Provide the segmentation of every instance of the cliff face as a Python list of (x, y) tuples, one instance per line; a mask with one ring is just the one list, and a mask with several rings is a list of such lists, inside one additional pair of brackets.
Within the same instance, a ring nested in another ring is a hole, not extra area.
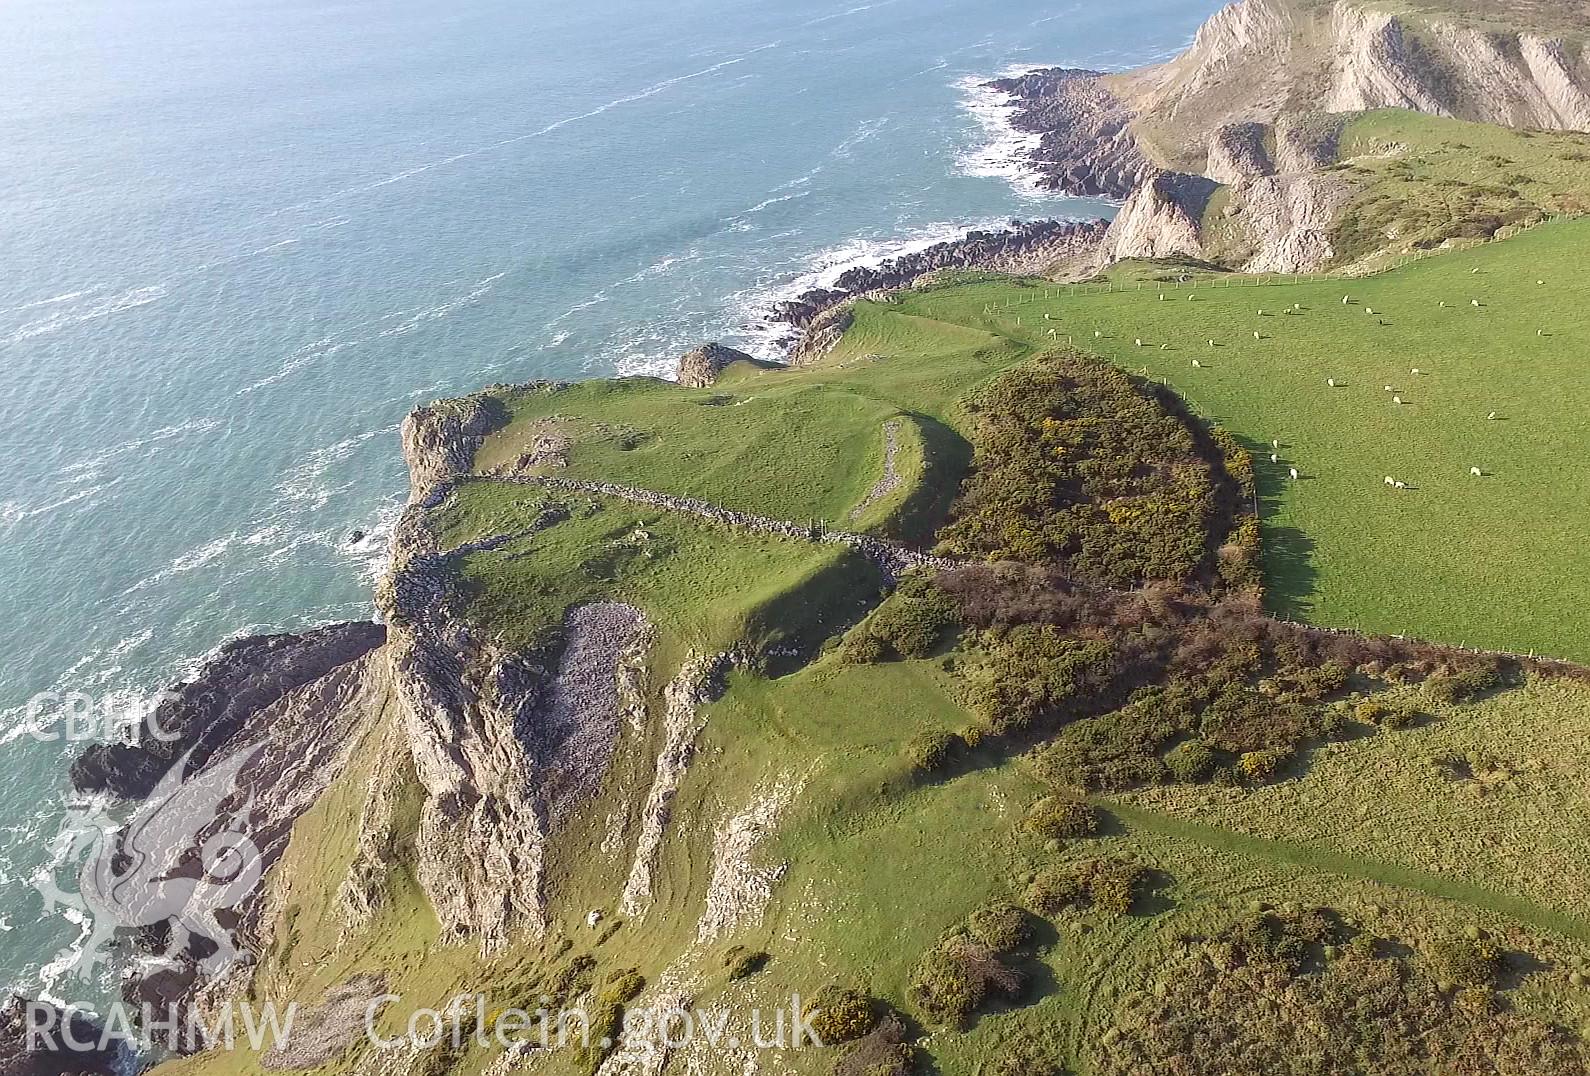
[(1311, 6), (1296, 0), (1239, 0), (1209, 18), (1185, 52), (1163, 64), (1115, 75), (1052, 68), (989, 84), (1013, 96), (1015, 126), (1042, 136), (1030, 162), (1049, 187), (1128, 198), (1104, 248), (1108, 257), (1212, 256), (1187, 179), (1164, 180), (1166, 172), (1206, 177), (1231, 188), (1218, 245), (1221, 257), (1243, 252), (1231, 265), (1250, 271), (1300, 272), (1320, 268), (1334, 256), (1330, 232), (1352, 192), (1344, 178), (1320, 172), (1335, 161), (1344, 113), (1388, 107), (1523, 128), (1590, 129), (1590, 46), (1526, 31), (1504, 33), (1418, 12), (1394, 14), (1350, 0)]
[(1142, 185), (1128, 200), (1109, 228), (1104, 241), (1103, 252), (1109, 260), (1137, 258), (1199, 257), (1202, 253), (1201, 224), (1202, 215), (1216, 184), (1202, 177), (1175, 173), (1161, 173)]
[(1196, 168), (1201, 147), (1186, 135), (1233, 122), (1272, 123), (1285, 112), (1318, 108), (1334, 113), (1393, 107), (1514, 127), (1581, 130), (1590, 127), (1590, 56), (1585, 45), (1528, 32), (1502, 32), (1461, 24), (1441, 15), (1391, 13), (1346, 0), (1321, 9), (1305, 8), (1293, 0), (1238, 0), (1207, 20), (1188, 50), (1167, 63), (1105, 80), (1138, 118), (1134, 129), (1165, 165)]

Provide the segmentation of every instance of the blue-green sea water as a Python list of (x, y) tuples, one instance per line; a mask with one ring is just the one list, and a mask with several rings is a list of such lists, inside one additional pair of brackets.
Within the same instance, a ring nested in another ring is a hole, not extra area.
[(757, 312), (844, 266), (1016, 216), (1097, 216), (1109, 206), (1034, 193), (1011, 168), (997, 105), (971, 86), (1008, 68), (1060, 64), (1118, 69), (1165, 56), (1185, 43), (1216, 0), (911, 0), (595, 0), (385, 0), (10, 0), (0, 43), (0, 563), (0, 985), (75, 1000), (95, 992), (60, 973), (81, 932), (35, 891), (43, 877), (73, 891), (73, 864), (52, 864), (50, 843), (65, 817), (67, 747), (27, 735), (27, 701), (39, 691), (151, 691), (186, 672), (228, 637), (370, 615), (369, 586), (406, 484), (396, 426), (415, 404), (492, 382), (668, 371), (676, 354), (710, 338), (770, 353)]

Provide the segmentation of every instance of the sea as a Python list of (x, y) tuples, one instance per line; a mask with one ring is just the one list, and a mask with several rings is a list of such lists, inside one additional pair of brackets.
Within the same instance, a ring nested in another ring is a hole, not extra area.
[(677, 355), (709, 339), (775, 357), (776, 335), (761, 318), (770, 304), (861, 265), (1015, 218), (1108, 216), (1111, 204), (1042, 193), (1014, 160), (1031, 142), (1008, 128), (1006, 102), (979, 85), (990, 77), (1049, 64), (1117, 70), (1166, 57), (1185, 45), (1216, 0), (769, 0), (424, 0), (8, 0), (0, 43), (0, 848), (0, 988), (91, 1007), (112, 994), (121, 963), (74, 970), (90, 934), (77, 883), (85, 828), (104, 806), (71, 798), (62, 713), (136, 709), (234, 637), (372, 616), (370, 592), (407, 487), (397, 426), (414, 406), (497, 382), (670, 373)]

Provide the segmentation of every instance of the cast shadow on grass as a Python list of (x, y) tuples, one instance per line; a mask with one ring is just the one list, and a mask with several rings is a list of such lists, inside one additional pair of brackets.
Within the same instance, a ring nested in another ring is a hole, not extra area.
[(915, 425), (922, 438), (922, 474), (902, 504), (879, 529), (883, 535), (919, 549), (931, 545), (934, 534), (947, 517), (951, 506), (971, 465), (972, 447), (962, 435), (944, 423), (918, 412), (909, 412), (906, 417)]
[(1267, 606), (1276, 617), (1293, 620), (1306, 620), (1312, 615), (1318, 590), (1318, 571), (1314, 563), (1315, 541), (1297, 528), (1264, 526), (1261, 530)]

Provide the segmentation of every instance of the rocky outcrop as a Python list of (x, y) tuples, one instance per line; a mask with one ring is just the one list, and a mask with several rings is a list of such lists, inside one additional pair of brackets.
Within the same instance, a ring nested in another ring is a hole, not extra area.
[(754, 357), (744, 352), (713, 342), (685, 354), (678, 361), (675, 378), (681, 386), (703, 388), (713, 384), (721, 372), (736, 361), (755, 362)]
[(640, 813), (640, 828), (629, 875), (619, 901), (620, 912), (628, 919), (643, 919), (652, 902), (656, 863), (671, 816), (674, 798), (693, 757), (697, 738), (704, 725), (699, 708), (723, 695), (725, 674), (740, 660), (736, 655), (724, 653), (713, 655), (692, 654), (664, 691), (663, 744), (656, 762), (652, 784)]
[(1140, 187), (1127, 202), (1110, 226), (1103, 242), (1103, 251), (1110, 260), (1138, 258), (1200, 257), (1203, 251), (1201, 224), (1203, 213), (1217, 184), (1207, 178), (1177, 173), (1161, 173)]
[(490, 390), (465, 397), (441, 401), (415, 410), (403, 420), (400, 433), (405, 458), (409, 461), (412, 500), (419, 500), (442, 483), (471, 471), (475, 455), (487, 435), (507, 422), (508, 415), (500, 396)]
[(380, 624), (362, 622), (333, 625), (304, 633), (252, 636), (226, 644), (193, 681), (174, 686), (139, 731), (133, 744), (112, 743), (91, 745), (72, 764), (70, 774), (74, 787), (81, 792), (107, 792), (125, 799), (144, 799), (176, 761), (186, 755), (188, 773), (198, 772), (214, 754), (243, 739), (262, 735), (270, 722), (261, 715), (284, 696), (371, 652), (385, 640), (385, 630)]
[(1352, 187), (1335, 173), (1301, 172), (1241, 181), (1233, 186), (1226, 220), (1243, 229), (1253, 253), (1238, 267), (1248, 273), (1296, 273), (1320, 269), (1336, 255), (1331, 236), (1338, 216), (1352, 195)]
[(1210, 139), (1204, 175), (1217, 183), (1230, 184), (1253, 178), (1272, 175), (1276, 169), (1264, 144), (1268, 127), (1260, 123), (1247, 122), (1226, 125), (1217, 129)]
[(1038, 145), (1028, 154), (1043, 187), (1076, 195), (1125, 198), (1157, 167), (1146, 157), (1130, 127), (1136, 113), (1104, 85), (1100, 72), (1050, 67), (987, 83), (989, 88), (1010, 95), (1012, 108), (1011, 125), (1017, 129), (1038, 136)]
[[(824, 319), (858, 299), (873, 298), (917, 284), (944, 270), (980, 270), (1025, 274), (1051, 273), (1069, 264), (1091, 264), (1108, 223), (1104, 221), (1072, 222), (1044, 220), (1031, 222), (1012, 221), (1010, 228), (997, 231), (972, 230), (959, 239), (943, 243), (872, 266), (854, 268), (839, 276), (831, 287), (810, 290), (794, 299), (775, 305), (768, 318), (800, 329), (824, 330)], [(793, 343), (792, 357), (808, 357), (823, 350), (822, 344), (798, 340)]]
[(1275, 170), (1282, 174), (1316, 171), (1332, 165), (1338, 160), (1340, 136), (1347, 117), (1341, 114), (1313, 111), (1287, 113), (1280, 118), (1274, 128)]
[[(433, 551), (407, 549), (395, 553), (392, 574), (377, 596), (391, 628), (385, 653), (406, 751), (425, 795), (414, 845), (420, 882), (449, 942), (478, 941), (484, 951), (497, 951), (515, 930), (543, 931), (545, 923), (541, 892), (546, 829), (533, 795), (533, 770), (524, 730), (540, 699), (548, 677), (540, 655), (511, 652), (474, 635), (466, 624), (450, 616), (450, 584)], [(370, 796), (390, 798), (394, 772), (372, 782)], [(422, 527), (399, 524), (398, 535), (420, 534)], [(379, 847), (393, 842), (378, 838)]]
[(0, 1076), (115, 1076), (125, 1070), (130, 1057), (121, 1041), (106, 1037), (103, 1027), (81, 1013), (62, 1010), (52, 1005), (11, 995), (0, 1007)]

